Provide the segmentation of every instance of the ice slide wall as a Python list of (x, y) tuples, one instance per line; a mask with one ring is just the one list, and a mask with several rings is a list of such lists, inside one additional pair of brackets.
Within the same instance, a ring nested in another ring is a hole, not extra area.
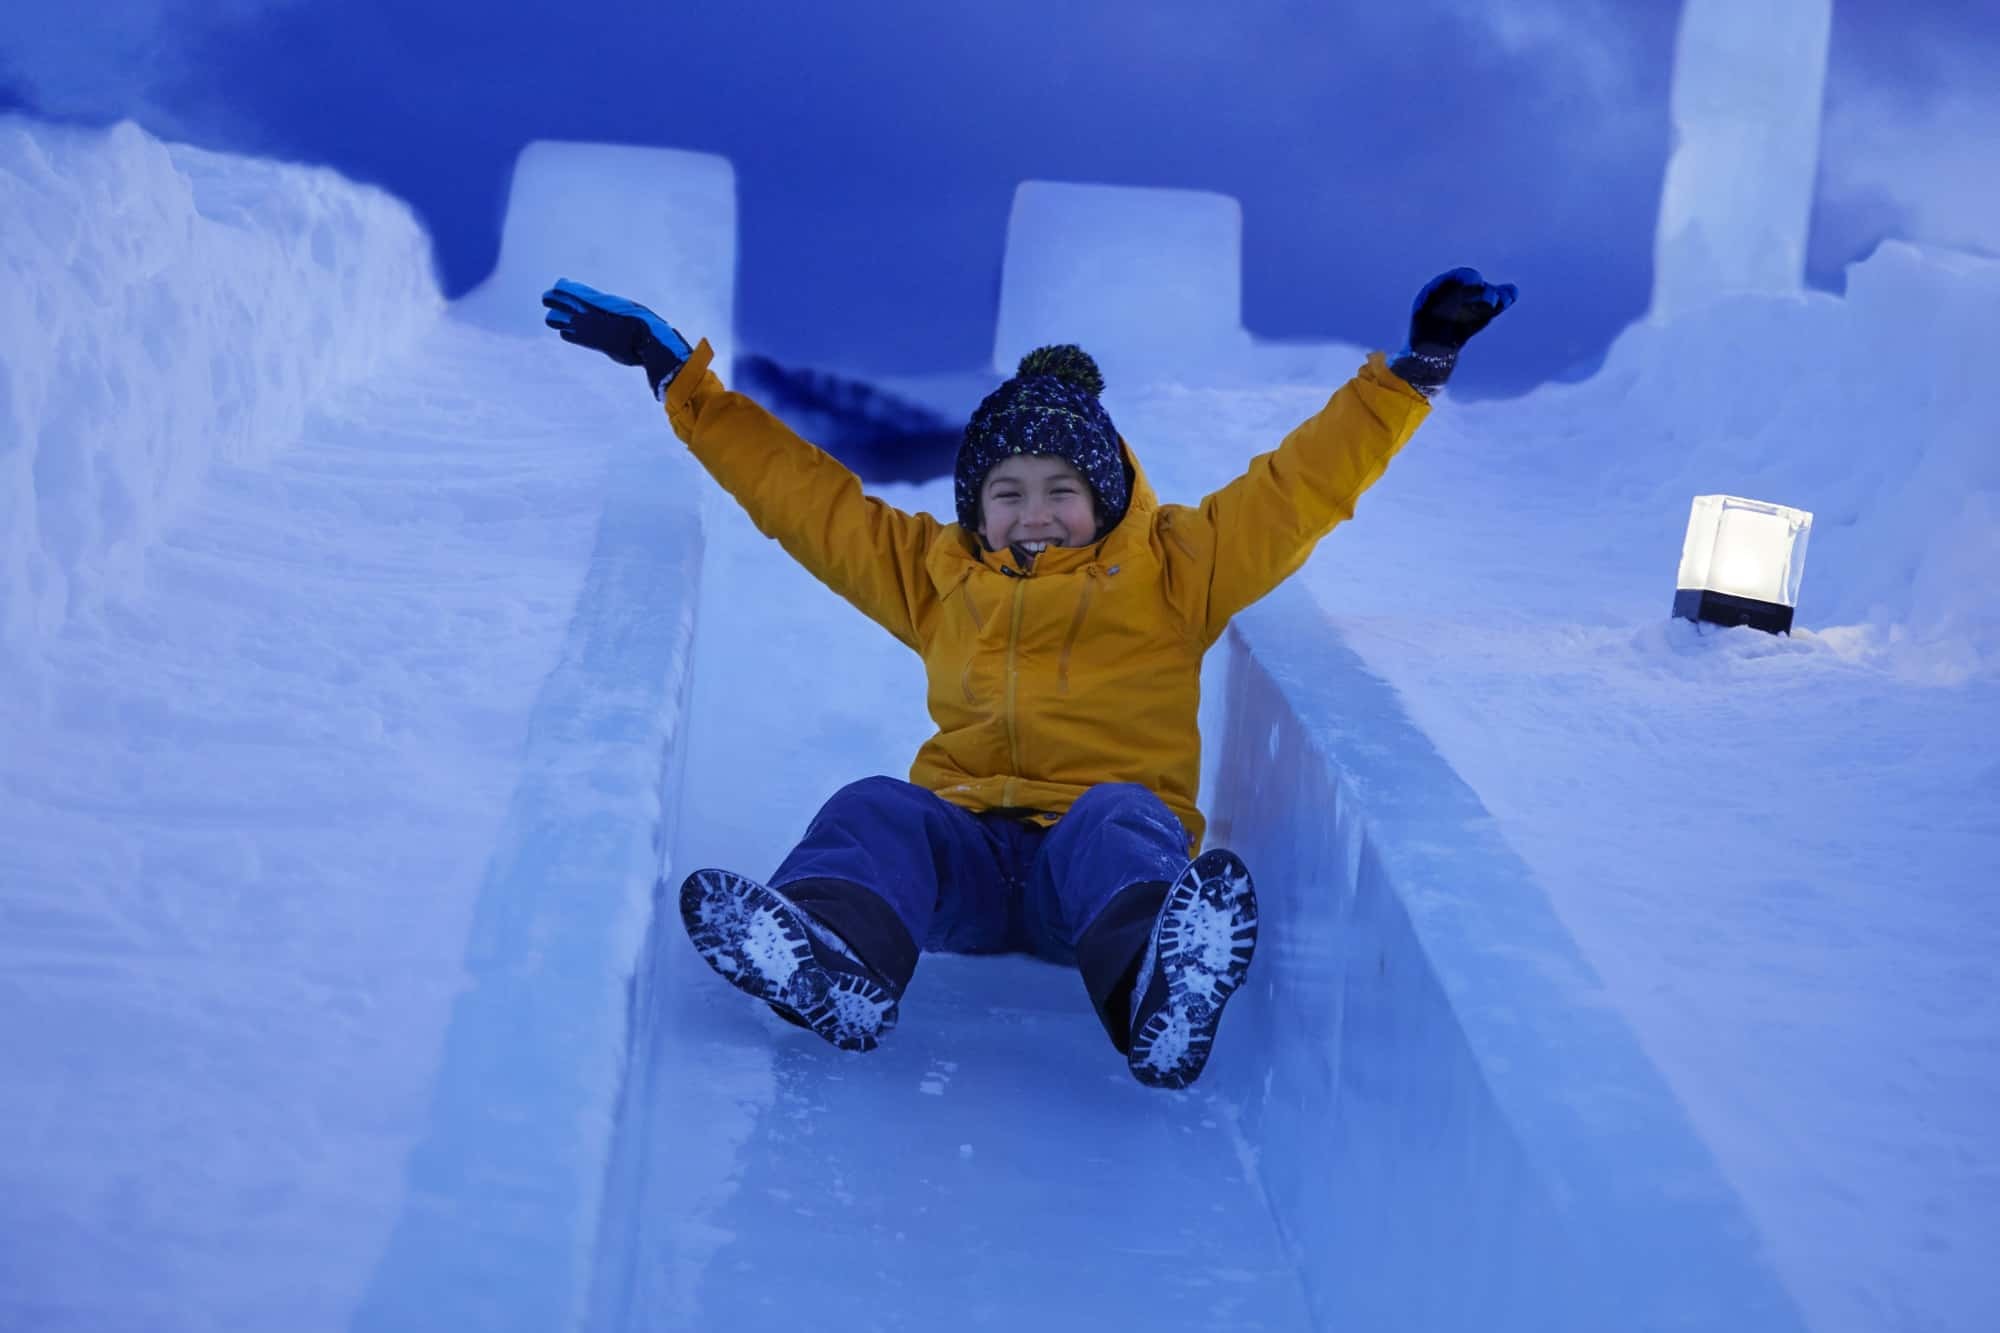
[(1506, 845), (1489, 814), (1304, 591), (1284, 587), (1240, 617), (1229, 638), (1229, 681), (1211, 840), (1235, 848), (1277, 892), (1262, 896), (1265, 948), (1230, 1024), (1255, 1028), (1269, 1065), (1218, 1064), (1264, 1186), (1323, 1327), (1446, 1330), (1784, 1330), (1802, 1327), (1737, 1199), (1521, 860)]
[[(580, 1324), (601, 1249), (621, 1246), (601, 1219), (624, 1214), (612, 1160), (622, 1084), (646, 1073), (625, 1068), (645, 1011), (649, 969), (634, 975), (649, 928), (650, 890), (675, 840), (703, 546), (700, 506), (683, 473), (650, 452), (621, 456), (561, 661), (536, 699), (524, 773), (485, 878), (467, 956), (468, 988), (454, 1008), (427, 1128), (408, 1166), (405, 1207), (351, 1326), (356, 1330), (564, 1329)], [(554, 276), (573, 276), (614, 290), (675, 292), (677, 317), (708, 331), (733, 329), (734, 176), (727, 162), (708, 155), (596, 145), (534, 144), (517, 161), (497, 271), (454, 312), (495, 328), (548, 338), (535, 298)]]

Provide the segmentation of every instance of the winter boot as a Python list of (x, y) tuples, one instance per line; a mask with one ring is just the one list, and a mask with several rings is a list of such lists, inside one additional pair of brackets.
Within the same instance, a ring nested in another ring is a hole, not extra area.
[(1211, 849), (1192, 861), (1169, 887), (1133, 985), (1128, 1066), (1141, 1083), (1171, 1089), (1184, 1088), (1199, 1078), (1210, 1052), (1225, 1001), (1244, 981), (1256, 944), (1257, 906), (1250, 874), (1239, 858), (1225, 849)]
[(688, 875), (681, 888), (680, 911), (688, 935), (702, 958), (731, 984), (769, 1005), (781, 1018), (807, 1028), (843, 1051), (870, 1051), (897, 1022), (899, 992), (867, 965), (839, 935), (777, 891), (727, 870), (707, 869)]

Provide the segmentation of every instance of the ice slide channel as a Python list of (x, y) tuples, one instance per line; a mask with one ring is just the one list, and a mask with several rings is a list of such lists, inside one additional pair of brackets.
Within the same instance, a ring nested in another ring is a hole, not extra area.
[[(639, 1330), (772, 1329), (1703, 1329), (1799, 1327), (1730, 1192), (1487, 816), (1302, 593), (1281, 590), (1232, 633), (1223, 663), (1216, 833), (1258, 867), (1267, 923), (1258, 963), (1202, 1084), (1180, 1096), (1141, 1089), (1103, 1042), (1072, 973), (1018, 959), (926, 958), (896, 1034), (871, 1056), (845, 1056), (759, 1011), (710, 974), (685, 943), (670, 896), (658, 901), (631, 986), (623, 1079), (614, 1108), (585, 1107), (562, 1015), (578, 995), (512, 993), (519, 952), (538, 951), (537, 987), (562, 979), (560, 958), (603, 954), (603, 933), (587, 930), (590, 872), (634, 873), (591, 854), (618, 839), (561, 827), (560, 781), (518, 803), (539, 825), (521, 844), (514, 899), (539, 911), (490, 916), (481, 934), (487, 971), (455, 1024), (438, 1135), (412, 1170), (412, 1206), (360, 1326)], [(711, 512), (701, 572), (638, 554), (658, 541), (646, 523), (606, 522), (594, 565), (635, 576), (593, 578), (576, 621), (587, 644), (551, 691), (572, 731), (616, 726), (649, 687), (586, 676), (632, 650), (606, 639), (605, 627), (660, 625), (637, 649), (671, 667), (686, 618), (648, 612), (700, 579), (690, 699), (659, 699), (675, 715), (660, 749), (665, 881), (736, 846), (761, 866), (841, 776), (895, 765), (875, 690), (838, 700), (813, 691), (722, 707), (752, 651), (851, 653), (903, 653), (834, 600), (792, 583), (774, 546)], [(563, 1099), (610, 1119), (606, 1159), (547, 1154)], [(541, 1091), (493, 1111), (494, 1089), (522, 1086), (524, 1058)]]
[[(893, 1038), (871, 1056), (843, 1056), (758, 1010), (707, 972), (685, 941), (668, 896), (641, 926), (648, 881), (711, 863), (767, 870), (826, 794), (855, 775), (901, 771), (921, 731), (914, 660), (811, 582), (711, 493), (701, 525), (658, 473), (614, 488), (565, 656), (535, 713), (532, 762), (486, 887), (466, 992), (454, 1017), (429, 1132), (412, 1163), (406, 1209), (355, 1321), (355, 1328), (824, 1329), (1788, 1329), (1800, 1326), (1733, 1195), (1493, 821), (1301, 590), (1283, 589), (1239, 620), (1209, 682), (1214, 840), (1237, 848), (1258, 871), (1267, 926), (1252, 982), (1232, 1007), (1207, 1078), (1184, 1095), (1141, 1089), (1103, 1041), (1072, 973), (1022, 960), (926, 958)], [(498, 286), (564, 264), (504, 247)], [(630, 756), (639, 735), (656, 771), (593, 767), (591, 754)], [(743, 682), (787, 677), (772, 662), (792, 662), (795, 688), (746, 696)], [(646, 829), (603, 827), (608, 806), (652, 812)], [(606, 979), (630, 972), (625, 1004), (606, 1004)], [(726, 287), (713, 294), (712, 327), (729, 327)], [(604, 788), (634, 788), (647, 798), (607, 803)]]
[[(846, 1057), (748, 1007), (692, 957), (668, 899), (657, 909), (635, 993), (633, 1030), (587, 1327), (597, 1330), (976, 1327), (1224, 1329), (1786, 1329), (1798, 1320), (1762, 1263), (1737, 1204), (1528, 878), (1473, 799), (1303, 596), (1284, 594), (1249, 616), (1227, 646), (1216, 833), (1259, 868), (1269, 925), (1253, 984), (1233, 1009), (1207, 1080), (1186, 1096), (1161, 1096), (1131, 1082), (1086, 1013), (1079, 984), (1069, 972), (1015, 959), (926, 958), (894, 1037), (870, 1057)], [(746, 727), (706, 707), (692, 719), (688, 771), (727, 764)], [(822, 699), (803, 693), (748, 728), (760, 740), (813, 735)], [(808, 762), (894, 769), (877, 733), (847, 732)], [(744, 797), (688, 785), (682, 793), (681, 847), (698, 844), (703, 806)], [(697, 699), (746, 645), (707, 642), (696, 646)], [(736, 610), (728, 635), (786, 637)], [(793, 834), (795, 821), (761, 830), (773, 849)], [(777, 616), (802, 603), (772, 596)]]

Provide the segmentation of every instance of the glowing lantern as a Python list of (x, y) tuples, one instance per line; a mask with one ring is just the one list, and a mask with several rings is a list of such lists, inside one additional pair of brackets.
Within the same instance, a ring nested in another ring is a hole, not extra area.
[(1772, 633), (1788, 633), (1792, 625), (1812, 518), (1811, 513), (1780, 505), (1723, 495), (1695, 496), (1680, 562), (1673, 612), (1677, 617), (1727, 626), (1746, 625)]

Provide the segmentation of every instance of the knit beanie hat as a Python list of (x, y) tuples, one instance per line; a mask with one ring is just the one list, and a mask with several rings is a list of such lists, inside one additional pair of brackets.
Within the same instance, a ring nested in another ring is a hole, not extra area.
[(1093, 358), (1073, 344), (1040, 347), (1022, 358), (1016, 374), (988, 395), (972, 415), (958, 453), (955, 471), (955, 495), (958, 520), (970, 533), (979, 531), (980, 491), (988, 472), (1005, 457), (1016, 455), (1051, 455), (1067, 461), (1081, 473), (1094, 491), (1100, 516), (1099, 536), (1120, 522), (1129, 503), (1131, 483), (1116, 431), (1099, 398), (1105, 382)]

